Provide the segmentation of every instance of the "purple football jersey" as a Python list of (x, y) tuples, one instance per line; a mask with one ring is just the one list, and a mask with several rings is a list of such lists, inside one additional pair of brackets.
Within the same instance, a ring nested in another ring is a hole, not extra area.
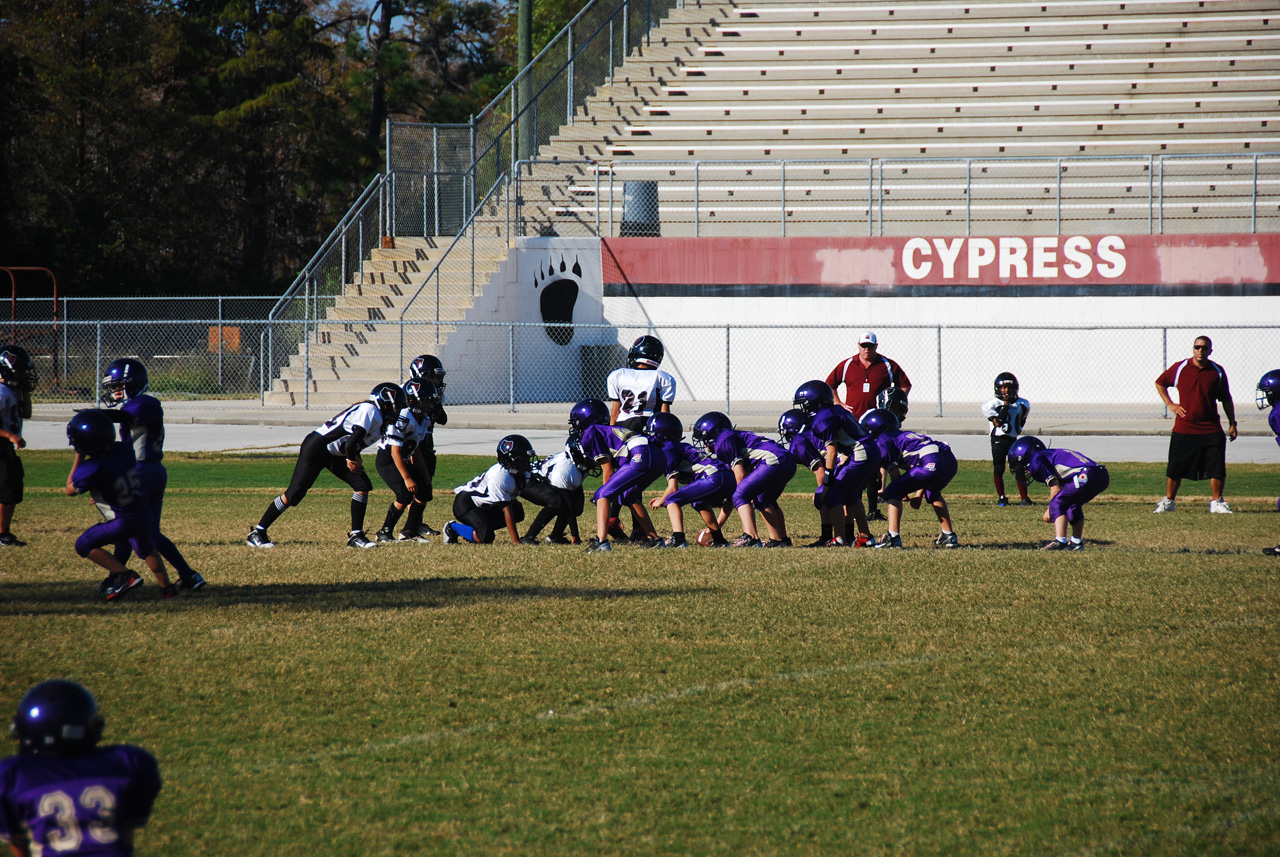
[(942, 450), (950, 450), (948, 445), (921, 434), (904, 430), (882, 432), (876, 438), (876, 445), (880, 453), (882, 467), (886, 467), (895, 464), (908, 468), (915, 467), (921, 460)]
[(667, 476), (682, 474), (692, 479), (701, 479), (710, 478), (719, 473), (728, 473), (732, 475), (727, 465), (717, 459), (706, 454), (701, 450), (691, 444), (682, 442), (676, 445), (675, 456), (671, 463), (673, 467), (667, 471)]
[(741, 462), (749, 473), (758, 465), (769, 466), (793, 462), (790, 453), (775, 441), (747, 431), (730, 430), (721, 433), (714, 442), (713, 451), (716, 458), (731, 466)]
[(1268, 417), (1268, 422), (1269, 426), (1275, 435), (1277, 443), (1280, 444), (1280, 407), (1273, 407)]
[(121, 411), (130, 415), (134, 424), (130, 427), (120, 426), (120, 440), (133, 445), (135, 457), (138, 462), (160, 462), (163, 458), (164, 433), (163, 418), (163, 409), (159, 400), (149, 395), (144, 394), (128, 400), (121, 406)]
[(64, 757), (41, 754), (20, 754), (0, 761), (0, 838), (10, 840), (30, 835), (34, 853), (70, 855), (104, 855), (108, 857), (127, 857), (133, 854), (132, 842), (120, 833), (146, 824), (162, 782), (155, 758), (147, 751), (131, 745), (110, 745), (96, 748), (84, 754)]
[(151, 512), (146, 500), (132, 447), (125, 442), (116, 442), (108, 452), (103, 455), (81, 461), (72, 475), (72, 486), (80, 493), (89, 493), (106, 520), (133, 515), (143, 515), (150, 516)]
[(793, 437), (789, 445), (789, 450), (796, 462), (812, 471), (825, 464), (825, 445), (809, 432), (800, 432)]
[(1035, 452), (1028, 461), (1027, 474), (1032, 479), (1047, 484), (1054, 480), (1062, 484), (1070, 483), (1078, 475), (1087, 468), (1099, 466), (1097, 462), (1077, 452), (1066, 449), (1046, 449)]
[(856, 442), (868, 436), (868, 432), (850, 412), (841, 407), (829, 407), (821, 410), (814, 416), (810, 432), (815, 437), (824, 445), (835, 444), (839, 452), (846, 455), (850, 454)]
[(615, 467), (619, 467), (629, 459), (632, 450), (635, 446), (648, 444), (648, 439), (644, 435), (638, 434), (620, 426), (593, 425), (587, 428), (582, 434), (581, 445), (587, 455), (597, 462), (611, 461)]

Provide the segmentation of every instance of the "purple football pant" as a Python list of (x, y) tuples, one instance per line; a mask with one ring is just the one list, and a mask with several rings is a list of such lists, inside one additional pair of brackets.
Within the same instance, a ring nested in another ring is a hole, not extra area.
[(697, 479), (673, 492), (665, 501), (664, 505), (678, 504), (682, 506), (689, 506), (698, 511), (718, 508), (730, 500), (734, 492), (735, 480), (732, 472), (718, 471), (711, 476)]
[(826, 508), (834, 508), (842, 506), (858, 498), (869, 483), (879, 475), (880, 463), (879, 456), (875, 455), (861, 462), (848, 461), (842, 466), (837, 466), (832, 479), (823, 491), (823, 503)]
[(152, 521), (150, 510), (141, 513), (120, 517), (93, 525), (78, 538), (75, 544), (76, 553), (84, 559), (92, 550), (106, 546), (113, 546), (118, 543), (127, 542), (135, 555), (142, 559), (152, 554), (154, 549), (151, 535)]
[(1091, 467), (1086, 468), (1072, 480), (1063, 484), (1061, 489), (1048, 504), (1048, 511), (1051, 522), (1064, 514), (1070, 523), (1077, 523), (1085, 520), (1083, 505), (1097, 496), (1109, 486), (1109, 474), (1104, 466)]
[(593, 503), (606, 498), (623, 506), (628, 506), (640, 501), (642, 492), (657, 479), (662, 476), (662, 462), (655, 462), (649, 448), (645, 447), (634, 451), (625, 463), (614, 472), (608, 481), (593, 493)]
[(937, 501), (941, 496), (942, 491), (956, 475), (958, 468), (957, 460), (949, 449), (944, 449), (934, 454), (924, 456), (918, 464), (890, 483), (883, 489), (883, 495), (887, 501), (900, 501), (905, 497), (921, 489), (925, 491), (924, 498), (931, 503)]
[(737, 486), (732, 497), (732, 505), (737, 508), (749, 503), (758, 508), (767, 508), (774, 505), (796, 472), (796, 465), (793, 459), (788, 458), (775, 465), (758, 464)]

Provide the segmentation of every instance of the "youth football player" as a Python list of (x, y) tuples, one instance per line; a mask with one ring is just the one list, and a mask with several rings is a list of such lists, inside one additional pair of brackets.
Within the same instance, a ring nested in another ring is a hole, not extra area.
[(527, 481), (535, 453), (528, 439), (518, 434), (504, 437), (497, 446), (495, 464), (469, 482), (456, 488), (453, 509), (455, 520), (447, 522), (443, 530), (445, 544), (450, 545), (463, 541), (488, 545), (494, 541), (496, 531), (505, 528), (513, 545), (521, 543), (517, 525), (524, 519), (524, 510), (517, 498)]
[(888, 505), (887, 532), (872, 546), (878, 548), (902, 548), (900, 533), (903, 499), (909, 497), (912, 509), (918, 509), (924, 499), (929, 501), (939, 521), (941, 532), (934, 542), (935, 547), (952, 549), (959, 546), (958, 537), (953, 530), (948, 505), (941, 492), (957, 474), (957, 461), (949, 446), (924, 435), (900, 429), (897, 416), (886, 409), (875, 409), (864, 414), (862, 424), (874, 438), (885, 467), (897, 466), (903, 473), (886, 485), (883, 494)]
[(80, 557), (89, 559), (113, 575), (113, 582), (105, 588), (106, 599), (112, 603), (143, 583), (142, 578), (106, 551), (105, 546), (126, 542), (153, 573), (165, 599), (177, 598), (178, 590), (171, 583), (160, 555), (155, 551), (151, 538), (154, 521), (137, 468), (132, 447), (125, 442), (117, 442), (115, 425), (104, 411), (85, 410), (77, 413), (67, 425), (68, 439), (76, 454), (65, 484), (65, 492), (69, 497), (88, 492), (104, 520), (87, 529), (76, 541), (75, 550)]
[(674, 415), (663, 413), (650, 418), (646, 432), (652, 440), (661, 445), (666, 467), (667, 486), (662, 496), (650, 501), (650, 507), (655, 509), (666, 507), (673, 531), (671, 538), (654, 547), (687, 548), (683, 512), (684, 506), (689, 505), (699, 514), (711, 534), (713, 547), (728, 547), (728, 542), (722, 534), (722, 523), (727, 519), (729, 507), (736, 484), (732, 471), (724, 463), (682, 440), (683, 426)]
[(146, 825), (162, 784), (156, 759), (144, 749), (130, 745), (98, 745), (105, 725), (96, 701), (84, 687), (72, 681), (57, 679), (37, 683), (23, 696), (10, 725), (10, 733), (18, 742), (18, 753), (0, 761), (0, 839), (8, 843), (16, 857), (31, 855), (101, 855), (105, 857), (127, 857), (133, 854), (135, 831)]
[[(710, 412), (700, 417), (693, 429), (694, 443), (732, 469), (737, 483), (730, 502), (738, 512), (743, 528), (743, 535), (732, 543), (736, 547), (790, 547), (791, 542), (787, 535), (784, 515), (777, 501), (796, 471), (796, 462), (789, 452), (775, 441), (750, 432), (735, 430), (728, 416), (720, 412)], [(757, 507), (764, 519), (770, 538), (762, 542), (759, 538), (755, 522), (755, 512)]]
[(0, 349), (0, 547), (21, 547), (27, 544), (14, 536), (10, 530), (16, 506), (22, 502), (24, 487), (24, 469), (17, 451), (25, 447), (25, 441), (22, 435), (23, 421), (32, 417), (31, 393), (39, 379), (34, 363), (25, 349), (16, 345), (7, 345)]
[(561, 452), (535, 463), (529, 479), (521, 492), (521, 497), (527, 499), (541, 507), (520, 542), (536, 546), (541, 529), (554, 519), (552, 531), (546, 540), (547, 544), (581, 544), (577, 520), (584, 510), (585, 500), (582, 484), (585, 472), (600, 471), (581, 448), (580, 441), (570, 438)]
[(663, 475), (665, 462), (650, 446), (648, 437), (617, 425), (596, 425), (586, 426), (579, 438), (584, 453), (601, 467), (603, 484), (592, 496), (596, 507), (597, 535), (588, 542), (587, 552), (605, 552), (613, 550), (609, 538), (609, 523), (612, 508), (625, 506), (632, 509), (636, 525), (650, 544), (658, 538), (642, 499), (642, 491)]
[[(1109, 476), (1106, 467), (1075, 451), (1064, 449), (1046, 449), (1045, 444), (1035, 436), (1023, 436), (1010, 447), (1008, 458), (1009, 468), (1024, 482), (1032, 480), (1048, 484), (1050, 493), (1048, 507), (1043, 515), (1044, 522), (1053, 524), (1056, 538), (1044, 546), (1044, 550), (1083, 550), (1084, 505), (1109, 487)], [(1071, 527), (1070, 539), (1067, 534), (1068, 522)]]
[[(1275, 436), (1276, 442), (1280, 445), (1280, 409), (1274, 406), (1280, 402), (1280, 369), (1269, 371), (1262, 376), (1256, 386), (1255, 404), (1260, 410), (1270, 407), (1271, 411), (1268, 417), (1268, 424)], [(1264, 553), (1271, 556), (1280, 556), (1280, 543), (1276, 546), (1264, 549)], [(1277, 507), (1280, 508), (1280, 499), (1277, 499)]]
[[(1015, 374), (1008, 372), (1001, 372), (996, 376), (993, 387), (995, 395), (982, 405), (982, 414), (991, 423), (990, 436), (992, 454), (994, 487), (997, 493), (997, 506), (1008, 507), (1009, 501), (1005, 494), (1003, 475), (1005, 471), (1008, 452), (1020, 435), (1029, 415), (1029, 401), (1019, 396), (1019, 384)], [(1015, 473), (1015, 479), (1020, 497), (1020, 506), (1031, 506), (1032, 502), (1028, 495), (1027, 484)]]
[(869, 546), (872, 542), (866, 510), (861, 498), (862, 492), (880, 477), (881, 461), (878, 449), (866, 431), (847, 409), (835, 405), (833, 391), (823, 380), (813, 380), (801, 385), (795, 393), (793, 403), (810, 418), (809, 432), (823, 445), (822, 480), (815, 502), (835, 530), (839, 524), (844, 534), (844, 543), (858, 547)]
[(398, 415), (395, 421), (384, 426), (375, 460), (375, 468), (393, 493), (393, 500), (388, 509), (382, 526), (375, 535), (378, 543), (395, 542), (394, 528), (407, 506), (409, 512), (405, 525), (398, 536), (401, 541), (429, 542), (428, 537), (420, 530), (425, 504), (431, 501), (431, 476), (416, 452), (429, 430), (431, 416), (426, 412), (436, 395), (433, 383), (424, 379), (407, 381), (402, 387), (407, 405)]
[[(102, 379), (102, 402), (109, 410), (105, 411), (112, 421), (120, 424), (120, 439), (133, 447), (138, 472), (153, 519), (151, 536), (154, 547), (179, 575), (179, 586), (193, 592), (206, 586), (202, 575), (192, 569), (179, 549), (160, 529), (165, 491), (167, 484), (167, 470), (163, 462), (165, 436), (162, 405), (158, 399), (148, 394), (149, 379), (145, 364), (133, 358), (120, 358), (109, 364)], [(129, 544), (117, 544), (113, 556), (123, 564), (129, 555)], [(109, 579), (103, 586), (104, 593), (112, 584)]]
[[(413, 458), (422, 465), (433, 483), (436, 471), (437, 459), (434, 444), (434, 428), (447, 424), (448, 418), (443, 403), (446, 386), (445, 378), (446, 372), (440, 360), (433, 355), (425, 354), (417, 357), (410, 363), (410, 380), (429, 381), (433, 385), (436, 395), (434, 399), (427, 402), (424, 411), (426, 419), (426, 434), (414, 453)], [(428, 524), (419, 522), (419, 532), (423, 537), (435, 536), (441, 534)]]
[(407, 404), (403, 390), (396, 384), (384, 382), (374, 386), (368, 399), (349, 406), (312, 432), (303, 440), (289, 487), (268, 506), (259, 523), (250, 530), (245, 543), (252, 547), (271, 548), (275, 546), (268, 536), (268, 528), (286, 509), (300, 504), (322, 471), (327, 470), (353, 489), (351, 504), (351, 526), (346, 544), (350, 547), (365, 549), (376, 547), (377, 543), (367, 538), (363, 526), (372, 483), (362, 466), (361, 451), (379, 439), (385, 422), (394, 421)]

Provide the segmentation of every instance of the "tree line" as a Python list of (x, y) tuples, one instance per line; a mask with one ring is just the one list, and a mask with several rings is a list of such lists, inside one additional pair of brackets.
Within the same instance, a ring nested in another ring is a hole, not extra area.
[[(63, 295), (270, 294), (285, 289), (362, 187), (381, 170), (384, 121), (465, 122), (499, 93), (516, 72), (516, 8), (495, 0), (0, 0), (0, 266), (40, 266), (54, 270)], [(536, 0), (535, 53), (586, 0)], [(20, 294), (47, 293), (46, 279), (26, 277)]]

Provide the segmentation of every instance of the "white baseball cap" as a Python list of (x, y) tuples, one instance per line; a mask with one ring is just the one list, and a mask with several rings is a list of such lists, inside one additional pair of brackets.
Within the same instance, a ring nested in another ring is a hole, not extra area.
[(870, 344), (878, 344), (878, 342), (876, 334), (870, 331), (865, 331), (859, 339), (859, 345)]

